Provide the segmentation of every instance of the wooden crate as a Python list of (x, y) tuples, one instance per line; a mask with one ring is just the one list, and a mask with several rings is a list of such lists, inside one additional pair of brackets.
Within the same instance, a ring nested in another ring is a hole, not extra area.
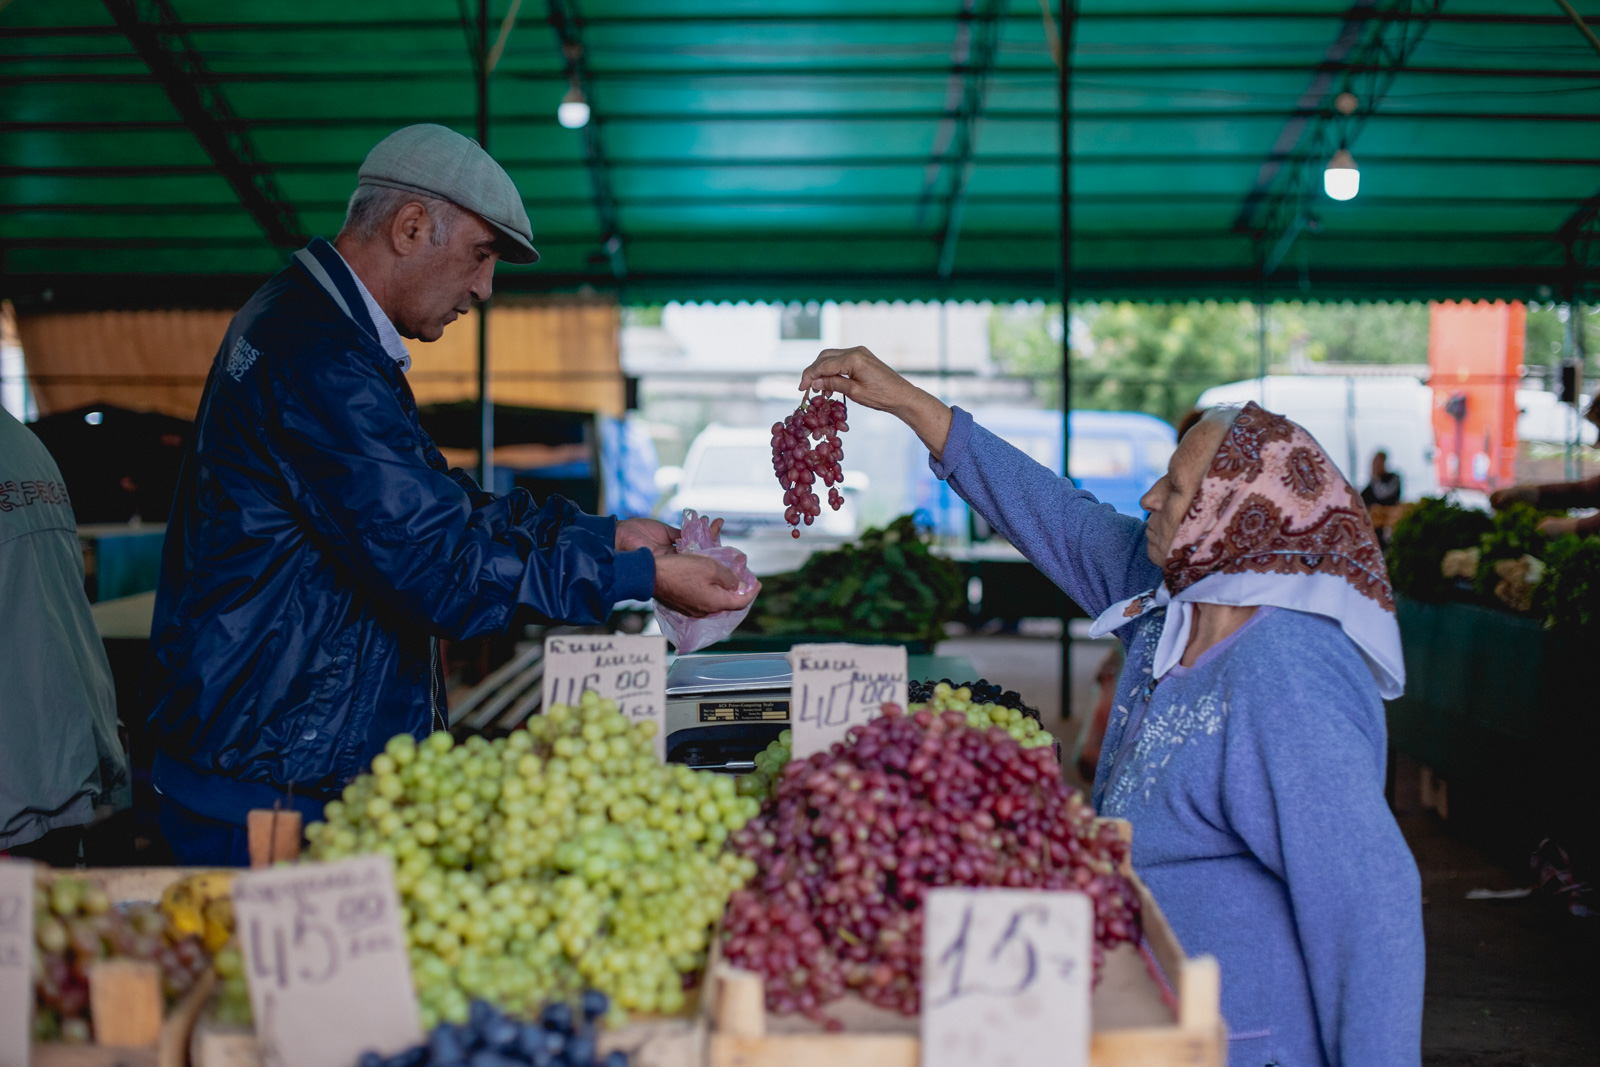
[[(1125, 868), (1138, 894), (1147, 952), (1126, 943), (1107, 953), (1101, 979), (1092, 994), (1090, 1060), (1093, 1067), (1224, 1067), (1227, 1060), (1226, 1030), (1220, 1012), (1220, 974), (1214, 957), (1188, 958), (1145, 885)], [(851, 995), (827, 1007), (828, 1012), (844, 1024), (843, 1032), (830, 1033), (808, 1019), (770, 1015), (765, 1011), (763, 978), (715, 959), (710, 975), (707, 1001), (709, 1067), (917, 1067), (920, 1060), (920, 1020), (877, 1008)], [(1173, 992), (1162, 977), (1175, 978)]]
[[(214, 972), (207, 971), (190, 991), (163, 1016), (155, 1044), (138, 1047), (123, 1047), (100, 1044), (74, 1045), (56, 1043), (34, 1044), (30, 1056), (31, 1067), (186, 1067), (190, 1033), (216, 982)], [(166, 888), (194, 870), (171, 867), (113, 868), (56, 871), (56, 876), (76, 878), (104, 889), (115, 903), (157, 902)], [(127, 977), (123, 968), (91, 969), (91, 1001), (99, 1005), (116, 1002), (122, 991), (106, 986), (122, 985)], [(128, 1011), (142, 1010), (131, 1005)]]

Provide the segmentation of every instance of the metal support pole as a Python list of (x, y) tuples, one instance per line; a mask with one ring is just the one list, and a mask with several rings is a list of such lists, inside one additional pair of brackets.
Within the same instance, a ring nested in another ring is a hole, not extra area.
[[(1071, 425), (1071, 331), (1070, 304), (1072, 295), (1071, 144), (1071, 64), (1077, 0), (1060, 0), (1060, 56), (1058, 86), (1060, 169), (1060, 284), (1062, 311), (1062, 366), (1063, 474), (1070, 478)], [(1065, 606), (1062, 616), (1060, 702), (1062, 719), (1070, 719), (1073, 711), (1072, 642), (1070, 624), (1071, 608)]]
[(1267, 325), (1267, 298), (1265, 276), (1258, 282), (1257, 318), (1259, 377), (1260, 404), (1264, 409), (1267, 405), (1266, 388), (1266, 381), (1269, 371), (1268, 336)]
[[(479, 303), (477, 321), (477, 380), (480, 414), (480, 444), (479, 483), (486, 492), (494, 492), (494, 411), (489, 378), (488, 325), (490, 300)], [(490, 150), (489, 124), (488, 59), (489, 50), (488, 33), (489, 19), (488, 0), (479, 0), (477, 23), (477, 61), (475, 65), (477, 80), (477, 140), (486, 152)]]

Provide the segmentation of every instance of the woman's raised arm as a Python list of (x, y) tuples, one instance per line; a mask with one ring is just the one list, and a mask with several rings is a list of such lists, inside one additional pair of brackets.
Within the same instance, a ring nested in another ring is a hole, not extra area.
[(967, 413), (952, 408), (902, 377), (865, 348), (824, 351), (802, 374), (801, 389), (829, 389), (865, 406), (893, 414), (907, 424), (930, 450), (932, 469), (1054, 583), (1093, 617), (1111, 604), (1156, 586), (1162, 573), (1147, 557), (1143, 522), (1117, 512), (999, 438), (975, 425)]

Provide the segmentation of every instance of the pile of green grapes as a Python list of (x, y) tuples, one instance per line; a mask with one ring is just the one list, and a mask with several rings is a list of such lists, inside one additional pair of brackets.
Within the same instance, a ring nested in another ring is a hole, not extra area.
[(586, 691), (578, 707), (555, 705), (506, 738), (490, 741), (474, 736), (458, 745), (443, 731), (419, 743), (408, 735), (395, 736), (364, 774), (325, 808), (325, 822), (307, 826), (311, 857), (322, 861), (369, 853), (387, 853), (395, 862), (423, 1025), (430, 1030), (438, 1021), (464, 1022), (475, 997), (515, 1014), (531, 1015), (548, 1001), (576, 997), (586, 986), (609, 994), (617, 1011), (674, 1013), (683, 1009), (685, 977), (703, 968), (712, 925), (732, 892), (754, 875), (754, 863), (723, 849), (728, 837), (760, 809), (757, 800), (736, 795), (734, 779), (659, 763), (653, 744), (655, 723), (632, 723), (610, 702)]
[[(1045, 747), (1054, 743), (1054, 738), (1032, 717), (1020, 710), (991, 703), (974, 703), (972, 691), (967, 685), (955, 689), (943, 681), (932, 687), (931, 699), (924, 703), (911, 703), (909, 715), (925, 709), (937, 715), (947, 711), (957, 711), (965, 715), (967, 725), (979, 729), (1000, 726), (1023, 748)], [(774, 796), (777, 782), (791, 758), (792, 733), (786, 730), (754, 759), (756, 770), (739, 778), (737, 788), (738, 795), (762, 799)]]
[(982, 730), (994, 725), (1001, 727), (1024, 748), (1043, 747), (1053, 744), (1054, 738), (1032, 717), (1017, 709), (991, 703), (985, 704), (974, 703), (972, 691), (969, 687), (952, 688), (949, 684), (942, 682), (933, 687), (932, 698), (925, 703), (911, 703), (909, 715), (925, 709), (937, 714), (947, 711), (958, 711), (966, 716), (967, 725)]

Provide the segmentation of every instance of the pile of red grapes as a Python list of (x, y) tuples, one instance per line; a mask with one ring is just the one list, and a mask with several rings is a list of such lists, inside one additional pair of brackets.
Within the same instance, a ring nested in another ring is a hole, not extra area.
[(117, 908), (103, 889), (72, 877), (50, 878), (41, 870), (35, 893), (35, 940), (39, 955), (35, 979), (36, 1010), (34, 1032), (36, 1040), (86, 1044), (90, 1039), (88, 973), (93, 964), (103, 959), (124, 958), (155, 961), (160, 967), (163, 992), (169, 1003), (188, 991), (211, 964), (199, 937), (191, 935), (172, 942), (164, 936), (166, 921), (156, 904), (140, 902)]
[(841, 463), (844, 454), (838, 435), (848, 430), (845, 402), (824, 393), (814, 397), (808, 396), (782, 423), (773, 423), (771, 440), (774, 470), (784, 490), (785, 520), (792, 528), (792, 536), (798, 538), (800, 521), (810, 526), (820, 513), (821, 505), (815, 487), (818, 480), (829, 489), (828, 500), (830, 507), (837, 511), (844, 502), (839, 486), (843, 479)]
[(1098, 822), (1078, 793), (1065, 785), (1049, 747), (1024, 748), (1002, 728), (972, 729), (961, 712), (903, 714), (887, 705), (882, 716), (849, 732), (846, 742), (785, 767), (771, 803), (731, 840), (762, 872), (748, 887), (734, 893), (724, 918), (728, 961), (765, 977), (767, 1007), (779, 1013), (801, 1013), (837, 1029), (822, 1008), (849, 990), (880, 1007), (915, 1016), (920, 1011), (923, 899), (929, 887), (954, 886), (1079, 890), (1091, 896), (1095, 913), (1095, 965), (1097, 978), (1106, 947), (1139, 938), (1139, 911), (1133, 887), (1120, 872), (1128, 847), (1110, 823)]

